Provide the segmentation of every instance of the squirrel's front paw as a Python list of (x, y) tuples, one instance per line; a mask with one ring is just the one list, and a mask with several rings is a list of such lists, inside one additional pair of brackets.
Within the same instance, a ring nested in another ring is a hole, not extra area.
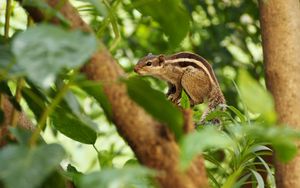
[(168, 94), (168, 98), (167, 96), (168, 100), (169, 100), (173, 103), (177, 105), (180, 105), (180, 101), (181, 101), (179, 96), (174, 94), (170, 94), (169, 96)]

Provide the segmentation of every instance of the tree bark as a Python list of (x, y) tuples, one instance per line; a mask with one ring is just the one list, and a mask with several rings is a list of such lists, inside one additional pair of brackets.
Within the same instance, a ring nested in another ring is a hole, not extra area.
[[(286, 125), (299, 130), (300, 128), (300, 0), (260, 0), (260, 19), (262, 31), (263, 46), (265, 66), (266, 81), (267, 87), (271, 92), (275, 100), (275, 106), (279, 122)], [(275, 162), (276, 172), (276, 181), (277, 187), (284, 188), (299, 187), (300, 183), (300, 156), (298, 153), (297, 157), (287, 164), (283, 164), (279, 162)]]
[[(1, 101), (0, 108), (4, 113), (4, 121), (0, 123), (0, 148), (5, 145), (6, 145), (8, 140), (10, 140), (10, 137), (8, 129), (11, 124), (12, 114), (13, 114), (13, 110), (16, 110), (9, 100), (7, 96), (5, 94), (1, 94), (2, 96)], [(23, 112), (16, 112), (18, 113), (17, 116), (18, 117), (17, 122), (18, 127), (31, 130), (35, 128), (34, 127), (32, 124), (32, 123), (26, 116)]]
[[(113, 121), (119, 133), (128, 143), (134, 152), (140, 163), (160, 171), (160, 175), (157, 179), (162, 187), (192, 188), (201, 187), (208, 187), (208, 183), (204, 166), (203, 158), (199, 157), (194, 161), (189, 169), (185, 172), (180, 171), (178, 167), (179, 153), (179, 148), (172, 133), (163, 125), (154, 119), (128, 97), (126, 87), (124, 84), (117, 81), (120, 76), (124, 76), (125, 73), (111, 56), (105, 47), (102, 47), (82, 69), (89, 79), (93, 80), (102, 81), (109, 84), (104, 84), (104, 90), (112, 107), (113, 117)], [(45, 0), (52, 7), (59, 7), (59, 11), (69, 20), (73, 29), (80, 29), (91, 32), (91, 28), (83, 21), (76, 10), (67, 0), (63, 2), (56, 0)], [(45, 20), (45, 15), (39, 10), (33, 7), (24, 7), (35, 21), (38, 22)], [(191, 115), (185, 112), (186, 124), (190, 124)], [(59, 20), (54, 17), (49, 20), (53, 23), (59, 24)], [(186, 127), (191, 127), (191, 125), (186, 125)], [(185, 129), (190, 131), (190, 128)]]

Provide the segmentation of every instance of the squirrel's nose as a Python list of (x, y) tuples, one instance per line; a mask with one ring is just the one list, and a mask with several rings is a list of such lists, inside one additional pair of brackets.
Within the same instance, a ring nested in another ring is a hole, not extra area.
[(134, 72), (138, 73), (138, 67), (136, 65), (134, 68)]

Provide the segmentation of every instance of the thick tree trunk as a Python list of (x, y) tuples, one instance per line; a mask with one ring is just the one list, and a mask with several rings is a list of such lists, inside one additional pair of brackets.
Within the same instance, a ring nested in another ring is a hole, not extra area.
[[(300, 129), (300, 0), (260, 0), (260, 19), (262, 30), (262, 34), (264, 55), (266, 79), (267, 86), (273, 95), (275, 100), (275, 106), (278, 116), (279, 122), (289, 126), (293, 128)], [(300, 154), (296, 158), (287, 164), (283, 164), (279, 162), (275, 162), (276, 172), (276, 179), (277, 187), (284, 188), (300, 187)]]
[[(89, 79), (94, 80), (103, 81), (110, 84), (104, 85), (104, 90), (112, 107), (113, 115), (113, 120), (119, 133), (128, 143), (141, 163), (147, 166), (161, 171), (161, 175), (157, 178), (162, 187), (190, 188), (203, 187), (208, 187), (208, 184), (202, 157), (197, 158), (186, 172), (183, 172), (178, 169), (179, 147), (170, 131), (163, 125), (155, 120), (145, 112), (142, 108), (137, 105), (128, 97), (125, 85), (117, 82), (118, 78), (125, 75), (123, 71), (111, 56), (104, 47), (96, 53), (95, 53), (90, 62), (81, 69), (86, 74)], [(79, 28), (88, 31), (92, 31), (89, 27), (80, 17), (78, 13), (67, 0), (63, 3), (58, 0), (47, 0), (46, 2), (53, 7), (60, 7), (59, 11), (71, 22), (71, 28)], [(43, 21), (45, 17), (42, 12), (32, 7), (24, 7), (36, 22)], [(186, 122), (190, 122), (191, 116), (185, 113)], [(54, 23), (60, 23), (56, 18), (49, 20)]]

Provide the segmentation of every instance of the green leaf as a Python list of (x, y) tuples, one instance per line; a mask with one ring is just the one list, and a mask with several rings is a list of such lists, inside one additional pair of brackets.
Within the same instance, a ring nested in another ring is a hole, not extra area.
[(52, 119), (54, 128), (56, 129), (66, 136), (72, 139), (82, 143), (89, 144), (93, 144), (95, 143), (97, 138), (97, 134), (95, 130), (72, 114), (67, 111), (60, 108), (56, 108), (56, 110), (51, 117)]
[(205, 119), (207, 121), (213, 120), (214, 119), (223, 117), (226, 118), (231, 119), (233, 121), (235, 120), (231, 117), (230, 113), (222, 111), (222, 110), (217, 109), (215, 110), (214, 110), (207, 115)]
[(60, 145), (56, 144), (51, 144), (49, 145), (42, 145), (38, 147), (31, 149), (23, 146), (11, 145), (4, 148), (0, 151), (0, 178), (4, 183), (6, 188), (15, 188), (19, 187), (26, 188), (33, 188), (38, 187), (43, 181), (59, 164), (64, 157), (65, 153), (63, 149)]
[(75, 184), (75, 187), (78, 187), (80, 178), (83, 174), (84, 173), (79, 172), (75, 167), (70, 164), (68, 164), (67, 169), (67, 171), (62, 171), (62, 174), (69, 179)]
[(12, 50), (16, 58), (17, 63), (27, 77), (36, 84), (44, 88), (49, 88), (55, 79), (57, 74), (64, 68), (76, 68), (86, 62), (97, 49), (97, 40), (95, 36), (91, 34), (80, 32), (82, 31), (68, 31), (61, 28), (50, 25), (43, 24), (33, 27), (31, 27), (24, 32), (17, 35), (13, 41)]
[(57, 171), (52, 172), (43, 183), (40, 187), (43, 188), (66, 188), (67, 181), (66, 180), (62, 174), (61, 174), (59, 170), (55, 170)]
[(235, 187), (233, 188), (237, 187), (235, 186), (236, 182), (238, 183), (240, 182), (237, 182), (238, 179), (243, 171), (243, 168), (239, 167), (241, 168), (239, 168), (232, 173), (230, 175), (226, 180), (222, 187), (223, 188), (232, 188)]
[(139, 0), (134, 2), (133, 6), (145, 16), (150, 16), (161, 25), (161, 27), (165, 34), (168, 36), (170, 44), (173, 48), (179, 45), (179, 44), (184, 38), (189, 30), (189, 17), (188, 12), (182, 5), (180, 0)]
[(100, 164), (102, 170), (104, 168), (109, 168), (113, 167), (113, 163), (112, 162), (114, 158), (115, 154), (110, 151), (104, 150), (105, 151), (100, 151), (98, 154), (98, 160)]
[(274, 108), (274, 104), (272, 96), (256, 81), (244, 70), (240, 70), (239, 72), (238, 83), (240, 90), (242, 99), (250, 111), (261, 114), (263, 118), (267, 123), (272, 124), (276, 122), (276, 114)]
[(132, 166), (140, 164), (139, 163), (137, 159), (129, 159), (129, 161), (128, 159), (124, 165), (125, 166)]
[(295, 143), (287, 141), (280, 143), (273, 143), (273, 146), (276, 152), (276, 156), (281, 162), (285, 162), (286, 163), (293, 159), (295, 157), (296, 157), (298, 149)]
[(181, 153), (180, 156), (180, 165), (182, 169), (186, 169), (194, 158), (195, 157), (203, 152), (204, 150), (212, 148), (225, 148), (229, 146), (232, 142), (232, 140), (216, 128), (214, 127), (204, 127), (204, 128), (196, 132), (191, 133), (184, 137), (183, 138), (180, 142)]
[(233, 112), (234, 112), (235, 115), (238, 116), (241, 122), (242, 123), (246, 122), (246, 118), (245, 117), (238, 109), (233, 106), (227, 106), (227, 108), (231, 110)]
[[(226, 181), (227, 185), (226, 187), (229, 188), (239, 188), (243, 187), (244, 184), (248, 181), (251, 176), (251, 173), (249, 173), (245, 175), (238, 179), (238, 178), (237, 176), (235, 181), (233, 177), (232, 179), (232, 176), (230, 176), (231, 178), (231, 182)], [(231, 186), (228, 184), (232, 183), (232, 185)], [(225, 188), (225, 186), (222, 186), (222, 188)]]
[(181, 107), (185, 109), (189, 109), (190, 107), (190, 101), (188, 96), (184, 90), (182, 90), (181, 97), (181, 102), (180, 100), (181, 104)]
[(272, 187), (273, 184), (275, 188), (275, 179), (271, 170), (269, 166), (265, 161), (264, 159), (259, 156), (256, 157), (261, 161), (265, 168), (266, 169), (269, 182), (270, 186), (271, 185), (270, 187)]
[(254, 126), (248, 126), (244, 128), (245, 134), (249, 136), (248, 137), (256, 139), (257, 141), (270, 143), (274, 148), (276, 152), (275, 153), (279, 160), (283, 162), (287, 162), (294, 158), (296, 156), (297, 152), (296, 140), (300, 140), (300, 132), (295, 130), (293, 130), (287, 127), (267, 127), (256, 125), (252, 125)]
[(108, 120), (111, 121), (112, 119), (112, 111), (111, 106), (107, 97), (105, 93), (104, 92), (102, 84), (92, 81), (87, 81), (86, 79), (86, 81), (78, 83), (78, 85), (80, 88), (91, 96), (95, 98), (102, 108)]
[[(92, 129), (97, 130), (97, 124), (87, 115), (85, 113), (82, 109), (76, 97), (73, 93), (72, 91), (68, 91), (64, 97), (64, 100), (61, 105), (66, 108), (63, 109), (65, 110), (69, 110), (73, 114), (85, 124), (92, 128)], [(65, 104), (67, 105), (64, 105)]]
[(146, 178), (155, 175), (153, 171), (143, 167), (139, 166), (132, 166), (128, 167), (124, 167), (121, 169), (105, 169), (99, 172), (95, 172), (81, 177), (80, 181), (79, 182), (79, 187), (82, 188), (114, 188), (119, 187), (117, 188), (137, 187), (138, 184), (140, 186), (139, 187), (144, 184), (144, 185), (148, 183)]
[(31, 88), (25, 87), (23, 88), (22, 89), (22, 96), (25, 100), (29, 108), (31, 109), (35, 116), (36, 120), (39, 120), (41, 117), (43, 113), (46, 108), (46, 105), (43, 99), (44, 98), (39, 95), (40, 93), (36, 90)]
[(143, 80), (138, 77), (132, 77), (127, 80), (126, 81), (128, 94), (135, 102), (144, 108), (147, 112), (160, 121), (167, 124), (167, 125), (174, 133), (178, 140), (182, 135), (183, 118), (182, 114), (179, 109), (174, 106), (171, 102), (167, 100), (164, 94), (156, 90), (152, 89), (149, 83)]
[(264, 187), (264, 183), (263, 179), (259, 173), (251, 169), (250, 170), (256, 179), (258, 184), (258, 188), (264, 188), (265, 186)]

